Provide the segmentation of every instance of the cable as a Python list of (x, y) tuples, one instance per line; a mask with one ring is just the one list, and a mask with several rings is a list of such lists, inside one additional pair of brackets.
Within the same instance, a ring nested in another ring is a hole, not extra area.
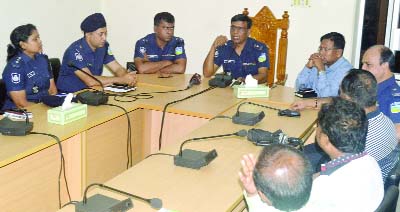
[(280, 111), (280, 109), (268, 106), (255, 103), (251, 102), (244, 102), (240, 104), (237, 109), (237, 112), (239, 112), (240, 107), (245, 104), (249, 104), (262, 107), (274, 110)]
[(163, 126), (164, 124), (166, 110), (168, 106), (174, 104), (188, 99), (196, 96), (206, 92), (215, 88), (216, 87), (210, 87), (206, 89), (197, 93), (190, 95), (182, 99), (177, 100), (172, 102), (167, 103), (164, 107), (163, 109), (163, 113), (161, 123), (161, 125), (159, 137), (159, 150), (161, 149), (162, 141)]
[[(61, 162), (60, 165), (60, 169), (58, 179), (58, 192), (59, 204), (59, 208), (61, 208), (61, 176), (62, 172), (64, 173), (63, 175), (64, 177), (66, 188), (69, 200), (71, 203), (71, 198), (70, 194), (67, 180), (65, 170), (65, 159), (63, 154), (62, 147), (60, 139), (56, 136), (51, 134), (36, 132), (30, 132), (30, 134), (45, 135), (53, 138), (56, 140), (59, 147), (60, 153)], [(64, 172), (63, 170), (64, 168)]]
[(220, 115), (216, 116), (210, 119), (209, 121), (220, 118), (224, 118), (231, 119), (233, 118), (228, 116), (223, 115)]
[(79, 203), (79, 201), (71, 201), (67, 203), (62, 206), (61, 208), (63, 208), (68, 205), (75, 205)]
[(124, 108), (118, 105), (110, 104), (103, 104), (106, 105), (116, 107), (117, 107), (123, 110), (124, 111), (127, 118), (128, 123), (127, 136), (127, 169), (132, 166), (132, 148), (132, 144), (131, 135), (132, 137), (131, 128), (131, 124), (129, 115), (127, 110)]
[(170, 156), (174, 157), (175, 155), (170, 154), (166, 153), (153, 153), (155, 154), (151, 154), (145, 157), (146, 160), (148, 158), (156, 155), (163, 155)]
[[(109, 96), (114, 96), (114, 100), (120, 102), (133, 102), (140, 99), (150, 99), (155, 97), (151, 94), (158, 94), (173, 93), (187, 90), (191, 87), (187, 86), (186, 88), (177, 90), (167, 91), (160, 91), (150, 92), (146, 92), (135, 94), (117, 94), (105, 93)], [(128, 98), (133, 98), (130, 100), (123, 100), (119, 99), (119, 97)]]

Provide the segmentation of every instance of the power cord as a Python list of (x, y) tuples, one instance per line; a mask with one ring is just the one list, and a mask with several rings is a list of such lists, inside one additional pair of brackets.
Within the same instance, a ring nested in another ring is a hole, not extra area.
[(145, 159), (146, 159), (153, 156), (158, 155), (170, 156), (174, 157), (175, 155), (170, 154), (166, 153), (153, 153), (155, 154), (151, 154), (145, 157)]
[(60, 169), (58, 179), (58, 194), (59, 204), (59, 208), (61, 208), (61, 177), (62, 171), (64, 177), (66, 188), (69, 200), (71, 203), (71, 198), (70, 194), (67, 180), (65, 170), (65, 159), (63, 154), (62, 147), (60, 139), (56, 136), (52, 134), (43, 133), (39, 132), (30, 132), (30, 134), (45, 135), (53, 138), (57, 141), (58, 147), (59, 145), (61, 163), (60, 164)]
[(162, 141), (163, 128), (164, 124), (165, 116), (167, 108), (170, 105), (183, 101), (191, 98), (216, 88), (217, 87), (210, 87), (206, 89), (197, 93), (193, 94), (182, 99), (181, 99), (171, 102), (168, 103), (164, 106), (163, 111), (161, 123), (161, 125), (159, 137), (159, 150), (161, 149)]
[(128, 123), (127, 136), (127, 169), (132, 166), (133, 161), (132, 152), (132, 142), (131, 138), (132, 136), (131, 127), (131, 123), (129, 115), (127, 110), (124, 108), (118, 105), (110, 104), (103, 104), (106, 105), (116, 107), (117, 107), (123, 110), (127, 118)]
[[(151, 94), (159, 94), (172, 93), (184, 91), (185, 91), (191, 88), (188, 85), (186, 88), (177, 90), (167, 91), (160, 91), (150, 92), (146, 92), (135, 94), (117, 94), (105, 93), (109, 96), (114, 96), (114, 100), (120, 102), (133, 102), (140, 99), (150, 99), (155, 97)], [(119, 98), (133, 98), (130, 100), (123, 100)]]
[(268, 106), (255, 103), (251, 102), (244, 102), (240, 104), (237, 109), (237, 112), (239, 112), (240, 107), (244, 105), (245, 104), (249, 104), (262, 107), (269, 109), (280, 111), (280, 109)]

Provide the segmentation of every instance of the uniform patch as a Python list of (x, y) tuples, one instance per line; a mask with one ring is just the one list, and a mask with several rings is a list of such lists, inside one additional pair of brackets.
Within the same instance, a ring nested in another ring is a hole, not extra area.
[(390, 107), (391, 111), (391, 113), (399, 113), (400, 111), (400, 102), (396, 102), (392, 103)]
[(16, 73), (11, 73), (11, 79), (14, 84), (16, 84), (20, 83), (20, 74)]
[(175, 50), (175, 54), (177, 55), (181, 55), (183, 52), (183, 48), (181, 47), (176, 47)]
[(32, 71), (28, 73), (27, 76), (29, 78), (33, 77), (34, 75), (35, 77), (35, 73), (36, 72)]
[(83, 56), (78, 52), (76, 52), (75, 55), (75, 59), (81, 62), (83, 61)]
[(110, 47), (108, 47), (107, 51), (108, 55), (112, 56), (113, 55), (112, 51)]
[(224, 60), (223, 63), (235, 63), (235, 60)]
[(265, 62), (266, 60), (266, 53), (261, 53), (261, 54), (258, 58), (258, 60), (261, 64), (261, 62)]
[(146, 48), (144, 47), (140, 47), (139, 49), (140, 53), (144, 55), (146, 52)]
[(214, 57), (217, 58), (219, 54), (218, 50), (216, 50), (214, 54)]

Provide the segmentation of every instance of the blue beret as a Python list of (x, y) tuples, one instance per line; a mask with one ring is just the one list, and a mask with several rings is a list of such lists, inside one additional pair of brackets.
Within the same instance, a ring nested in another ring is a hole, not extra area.
[(83, 20), (80, 27), (83, 32), (91, 32), (95, 31), (100, 28), (106, 27), (106, 22), (104, 16), (100, 13), (95, 13), (91, 15), (90, 15)]

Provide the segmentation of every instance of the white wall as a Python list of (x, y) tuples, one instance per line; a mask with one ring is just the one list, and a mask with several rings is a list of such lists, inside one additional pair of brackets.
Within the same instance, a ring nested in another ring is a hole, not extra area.
[(20, 25), (31, 23), (37, 27), (43, 43), (43, 51), (51, 57), (57, 57), (61, 59), (66, 48), (75, 40), (82, 37), (80, 26), (81, 21), (88, 15), (95, 12), (99, 12), (101, 7), (100, 1), (96, 0), (85, 1), (79, 0), (1, 0), (0, 5), (0, 78), (6, 63), (7, 49), (6, 45), (10, 43), (9, 37), (13, 29)]
[(293, 86), (297, 73), (301, 70), (308, 58), (319, 46), (319, 39), (323, 34), (333, 31), (341, 32), (346, 37), (347, 45), (344, 55), (350, 60), (353, 53), (352, 47), (355, 25), (357, 4), (358, 0), (311, 0), (311, 7), (291, 7), (292, 0), (255, 0), (251, 1), (245, 0), (213, 0), (191, 1), (173, 0), (163, 1), (103, 0), (102, 10), (108, 22), (109, 40), (114, 53), (121, 63), (132, 60), (136, 40), (153, 31), (153, 17), (157, 12), (166, 11), (170, 12), (175, 16), (176, 24), (175, 35), (185, 39), (188, 60), (187, 73), (202, 73), (202, 63), (215, 37), (220, 34), (229, 35), (230, 18), (234, 15), (242, 12), (244, 7), (248, 7), (251, 16), (255, 15), (265, 4), (274, 12), (276, 17), (281, 17), (285, 9), (290, 14), (289, 41), (287, 67), (288, 78), (287, 85)]
[[(71, 42), (82, 36), (79, 27), (84, 17), (94, 12), (102, 11), (106, 18), (108, 26), (108, 39), (115, 56), (120, 63), (124, 64), (128, 61), (132, 61), (135, 41), (153, 31), (153, 18), (156, 13), (162, 11), (168, 11), (175, 15), (176, 23), (175, 35), (185, 39), (188, 60), (187, 73), (201, 73), (203, 61), (215, 37), (220, 34), (229, 35), (230, 18), (234, 15), (242, 12), (244, 7), (248, 7), (251, 16), (256, 14), (265, 4), (275, 13), (276, 17), (280, 17), (285, 9), (290, 14), (289, 40), (287, 69), (288, 77), (287, 85), (293, 86), (297, 74), (304, 65), (308, 58), (318, 47), (320, 36), (331, 31), (341, 32), (346, 38), (347, 43), (344, 55), (350, 59), (355, 52), (352, 50), (356, 16), (357, 4), (360, 0), (311, 0), (311, 7), (291, 7), (292, 0), (218, 0), (186, 1), (178, 0), (160, 1), (114, 0), (38, 0), (34, 1), (2, 0), (0, 10), (0, 24), (1, 28), (0, 39), (0, 74), (5, 66), (6, 46), (9, 42), (9, 35), (13, 28), (21, 24), (30, 23), (36, 24), (44, 44), (44, 51), (51, 57), (62, 57), (64, 51)], [(15, 13), (22, 14), (16, 17)]]

